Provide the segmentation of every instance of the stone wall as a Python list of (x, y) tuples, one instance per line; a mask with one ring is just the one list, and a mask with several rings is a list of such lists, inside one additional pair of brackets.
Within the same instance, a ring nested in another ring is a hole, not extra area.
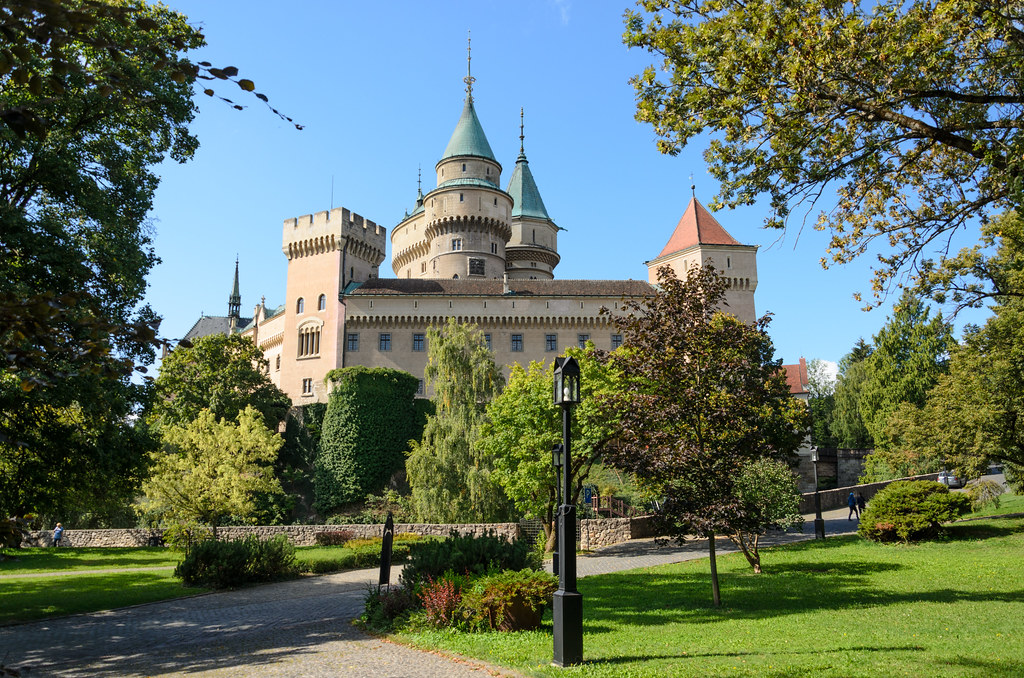
[[(937, 480), (938, 473), (927, 474), (868, 484), (847, 486), (819, 492), (821, 499), (821, 507), (823, 511), (847, 507), (848, 496), (850, 492), (862, 493), (868, 501), (880, 490), (889, 484), (898, 480)], [(801, 495), (800, 508), (801, 513), (808, 514), (815, 512), (814, 500), (815, 492), (808, 492)]]
[(592, 550), (605, 546), (645, 537), (654, 536), (653, 526), (651, 518), (647, 516), (630, 518), (586, 519), (579, 521), (579, 548), (583, 550)]
[[(381, 537), (383, 532), (383, 524), (367, 525), (301, 525), (279, 526), (235, 526), (218, 528), (218, 538), (224, 540), (238, 539), (253, 534), (264, 540), (279, 534), (285, 534), (291, 543), (297, 546), (315, 545), (316, 533), (332, 531), (351, 531), (357, 537)], [(66, 529), (63, 535), (62, 545), (70, 547), (133, 547), (150, 545), (152, 539), (158, 543), (162, 536), (162, 530), (134, 529), (87, 530)], [(395, 532), (435, 536), (447, 536), (453, 529), (460, 534), (478, 535), (487, 531), (513, 538), (519, 537), (519, 525), (515, 523), (485, 524), (409, 524), (395, 523)], [(31, 533), (24, 543), (25, 546), (50, 546), (52, 542), (52, 530)]]

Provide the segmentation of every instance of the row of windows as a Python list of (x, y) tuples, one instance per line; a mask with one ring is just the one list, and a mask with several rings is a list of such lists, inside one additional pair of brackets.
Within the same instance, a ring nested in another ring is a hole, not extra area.
[[(326, 294), (322, 294), (318, 297), (317, 310), (322, 311), (326, 309)], [(304, 298), (299, 297), (296, 302), (296, 313), (301, 315), (304, 311)]]
[(306, 328), (299, 331), (298, 340), (298, 349), (297, 353), (299, 358), (319, 355), (321, 331), (319, 327)]
[[(510, 335), (510, 352), (523, 352), (525, 347), (523, 334), (514, 333)], [(392, 333), (378, 333), (378, 351), (392, 351)], [(421, 352), (426, 350), (425, 333), (413, 333), (412, 338), (412, 351)], [(351, 352), (359, 352), (359, 333), (348, 333), (346, 339), (346, 351)], [(550, 352), (557, 351), (559, 347), (557, 334), (545, 334), (545, 351)], [(613, 350), (619, 348), (623, 342), (622, 334), (611, 334), (611, 346)], [(577, 337), (577, 345), (581, 348), (585, 348), (586, 344), (590, 339), (590, 335), (579, 333)], [(491, 334), (484, 334), (485, 339), (488, 349), (492, 349)]]

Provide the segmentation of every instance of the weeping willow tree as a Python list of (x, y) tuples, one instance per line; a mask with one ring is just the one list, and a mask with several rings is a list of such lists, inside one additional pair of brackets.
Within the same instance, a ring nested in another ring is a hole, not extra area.
[(499, 486), (492, 480), (490, 459), (474, 445), (485, 419), (484, 407), (502, 389), (504, 380), (484, 337), (474, 326), (460, 324), (449, 318), (445, 327), (428, 329), (428, 363), (425, 373), (426, 381), (433, 391), (435, 414), (428, 418), (421, 441), (412, 441), (406, 467), (414, 508), (420, 520), (431, 522), (488, 522), (508, 518), (509, 503)]

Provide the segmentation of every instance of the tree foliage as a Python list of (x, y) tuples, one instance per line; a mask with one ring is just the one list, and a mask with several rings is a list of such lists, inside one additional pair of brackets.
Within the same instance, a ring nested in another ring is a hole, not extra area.
[(268, 375), (268, 364), (261, 349), (248, 338), (235, 334), (216, 334), (197, 339), (189, 346), (180, 345), (163, 359), (155, 386), (156, 396), (151, 412), (153, 419), (164, 425), (179, 425), (193, 421), (203, 409), (211, 412), (216, 419), (235, 420), (240, 412), (251, 405), (262, 415), (267, 426), (274, 429), (284, 419), (291, 402), (287, 395), (272, 383)]
[(317, 511), (326, 513), (344, 504), (364, 500), (368, 494), (381, 492), (395, 472), (403, 468), (409, 441), (420, 436), (423, 426), (414, 403), (419, 380), (406, 372), (385, 368), (368, 368), (359, 366), (332, 371), (328, 378), (334, 382), (324, 419), (319, 452), (316, 459), (314, 479)]
[(868, 373), (864, 362), (871, 354), (874, 349), (861, 338), (850, 352), (840, 362), (834, 397), (834, 406), (830, 428), (836, 447), (846, 449), (868, 449), (873, 447), (874, 442), (865, 426), (860, 411), (859, 404), (861, 392)]
[(824, 361), (817, 359), (813, 359), (808, 366), (809, 393), (808, 404), (811, 422), (811, 443), (818, 447), (837, 448), (837, 442), (832, 432), (832, 428), (835, 411), (835, 395), (836, 379), (829, 371)]
[(1024, 85), (1017, 66), (1024, 56), (1021, 3), (990, 0), (885, 0), (868, 4), (823, 0), (641, 0), (640, 9), (626, 12), (625, 44), (652, 52), (661, 60), (632, 79), (638, 96), (637, 119), (653, 125), (661, 151), (673, 154), (707, 131), (715, 135), (704, 155), (712, 175), (722, 183), (716, 205), (748, 205), (766, 193), (773, 209), (765, 225), (782, 228), (794, 210), (821, 207), (816, 228), (832, 231), (827, 261), (845, 263), (873, 248), (880, 250), (872, 284), (876, 298), (885, 293), (903, 270), (932, 249), (944, 250), (953, 234), (979, 216), (1020, 203), (1024, 141), (1021, 132)]
[(741, 529), (729, 534), (729, 538), (738, 546), (756, 573), (761, 574), (761, 562), (758, 539), (770, 529), (788, 529), (802, 526), (804, 521), (800, 509), (800, 495), (797, 483), (798, 477), (786, 463), (776, 459), (760, 458), (747, 463), (743, 466), (736, 481), (736, 491), (748, 517)]
[(153, 454), (151, 476), (143, 485), (144, 496), (139, 505), (139, 512), (148, 518), (167, 523), (187, 523), (198, 522), (212, 527), (216, 537), (216, 527), (230, 517), (244, 521), (256, 512), (255, 495), (262, 492), (281, 493), (280, 485), (273, 473), (272, 466), (283, 443), (281, 437), (266, 428), (261, 414), (251, 405), (239, 413), (235, 421), (216, 418), (212, 412), (204, 410), (191, 422), (166, 426), (161, 430), (165, 449)]
[[(527, 369), (518, 364), (512, 365), (507, 387), (487, 405), (485, 421), (478, 444), (483, 455), (492, 460), (494, 479), (523, 516), (543, 519), (546, 534), (550, 537), (557, 490), (551, 452), (553, 445), (562, 442), (562, 410), (552, 403), (553, 366), (534, 360)], [(607, 356), (598, 353), (589, 342), (586, 349), (571, 347), (565, 352), (576, 359), (581, 368), (582, 402), (573, 409), (572, 467), (573, 495), (567, 502), (575, 504), (594, 464), (614, 437), (618, 418), (601, 407), (600, 398), (617, 390), (617, 375)]]
[(780, 361), (774, 359), (772, 343), (766, 332), (768, 316), (749, 325), (719, 311), (726, 283), (711, 267), (691, 269), (686, 280), (678, 280), (669, 268), (659, 269), (659, 293), (643, 303), (626, 303), (627, 316), (618, 320), (624, 333), (625, 349), (616, 362), (622, 373), (624, 388), (607, 402), (620, 416), (620, 444), (607, 452), (608, 462), (630, 473), (666, 499), (661, 516), (668, 533), (680, 539), (691, 533), (710, 537), (713, 590), (716, 606), (719, 602), (713, 536), (752, 528), (758, 521), (739, 494), (736, 482), (745, 464), (763, 458), (785, 460), (800, 446), (806, 431), (806, 406), (790, 396)]
[(428, 328), (428, 363), (425, 373), (426, 381), (433, 388), (434, 415), (428, 417), (421, 441), (413, 443), (406, 465), (415, 510), (421, 520), (437, 522), (463, 522), (490, 521), (507, 517), (508, 501), (492, 476), (492, 460), (484, 455), (476, 443), (485, 419), (484, 408), (502, 389), (504, 380), (482, 334), (473, 326), (460, 324), (450, 317), (445, 326)]

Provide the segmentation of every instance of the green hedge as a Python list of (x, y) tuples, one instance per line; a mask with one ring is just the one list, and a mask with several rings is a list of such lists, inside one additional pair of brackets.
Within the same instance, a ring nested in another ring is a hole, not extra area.
[(931, 538), (941, 534), (943, 524), (971, 511), (971, 500), (965, 493), (952, 493), (945, 485), (930, 481), (898, 481), (892, 483), (877, 493), (861, 516), (858, 531), (860, 535), (870, 540), (884, 542), (900, 541), (905, 542)]
[(315, 508), (324, 515), (343, 505), (362, 500), (369, 494), (380, 492), (394, 473), (403, 468), (409, 439), (419, 438), (425, 418), (422, 407), (416, 404), (415, 394), (418, 387), (418, 379), (403, 371), (384, 368), (369, 368), (358, 366), (332, 371), (327, 377), (336, 384), (331, 393), (323, 423), (319, 451), (314, 466)]
[(182, 562), (175, 568), (174, 575), (182, 579), (184, 585), (192, 587), (231, 588), (250, 583), (282, 580), (294, 576), (297, 572), (294, 547), (289, 543), (285, 535), (278, 535), (266, 541), (262, 541), (253, 534), (243, 539), (230, 541), (205, 540), (189, 548)]

